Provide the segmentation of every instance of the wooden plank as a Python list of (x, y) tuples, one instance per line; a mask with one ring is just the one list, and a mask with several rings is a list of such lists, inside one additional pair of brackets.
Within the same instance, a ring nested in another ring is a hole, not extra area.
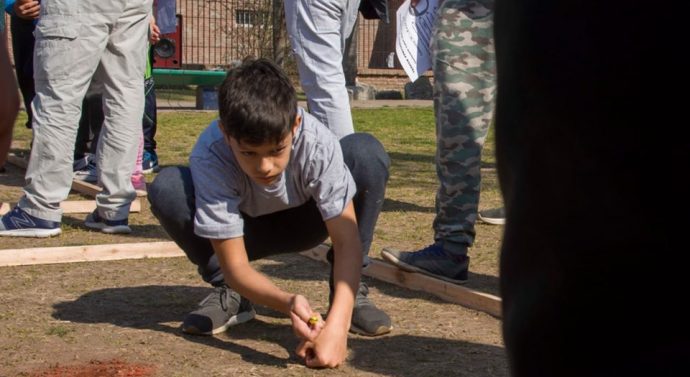
[[(73, 180), (72, 183), (71, 189), (82, 194), (94, 197), (103, 190), (100, 186), (85, 181)], [(21, 168), (26, 169), (28, 165), (28, 158), (24, 158), (13, 154), (9, 154), (7, 160), (7, 161)], [(140, 197), (147, 196), (146, 191), (137, 191), (137, 196)]]
[(103, 190), (100, 186), (84, 181), (74, 180), (73, 179), (71, 189), (82, 194), (94, 197)]
[[(474, 290), (460, 285), (454, 284), (422, 274), (407, 272), (381, 260), (371, 259), (370, 265), (362, 271), (364, 275), (409, 289), (427, 292), (448, 301), (473, 309), (485, 312), (497, 318), (501, 318), (501, 298), (490, 294)], [(329, 245), (322, 244), (316, 248), (300, 253), (304, 256), (327, 263), (326, 256)]]
[(65, 247), (34, 248), (24, 249), (10, 249), (0, 250), (0, 266), (9, 266), (65, 263), (133, 259), (172, 257), (178, 257), (186, 255), (174, 242), (164, 241), (162, 242), (154, 242), (96, 245)]

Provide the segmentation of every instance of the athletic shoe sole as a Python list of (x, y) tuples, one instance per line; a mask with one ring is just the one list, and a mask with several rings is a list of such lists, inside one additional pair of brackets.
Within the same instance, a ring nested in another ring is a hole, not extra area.
[(478, 215), (478, 219), (482, 222), (493, 225), (505, 225), (505, 218), (486, 218), (481, 216), (481, 215), (482, 214)]
[[(111, 234), (127, 234), (132, 233), (132, 229), (128, 225), (124, 224), (114, 225), (109, 225), (104, 222), (105, 221), (96, 215), (94, 219), (94, 213), (88, 215), (84, 221), (84, 225), (88, 228), (99, 230), (104, 233)], [(103, 221), (94, 221), (97, 219)]]
[(349, 332), (355, 334), (365, 336), (373, 337), (383, 335), (389, 333), (390, 333), (393, 328), (392, 326), (379, 326), (373, 333), (369, 332), (367, 332), (358, 327), (353, 324), (351, 324)]
[(41, 238), (45, 238), (55, 236), (61, 234), (61, 228), (50, 229), (30, 228), (24, 229), (6, 230), (0, 231), (0, 236), (25, 237)]
[(188, 334), (197, 335), (213, 335), (221, 333), (227, 331), (230, 327), (247, 322), (255, 318), (256, 312), (252, 307), (251, 311), (243, 312), (237, 314), (229, 318), (229, 320), (223, 325), (209, 332), (200, 332), (197, 328), (193, 326), (181, 329), (182, 331)]
[(99, 230), (104, 233), (109, 234), (127, 234), (131, 233), (131, 228), (127, 225), (122, 225), (110, 226), (104, 223), (100, 222), (93, 222), (87, 221), (84, 223), (86, 227), (96, 230)]
[(156, 166), (151, 168), (141, 170), (143, 174), (148, 174), (155, 173), (159, 172), (161, 168), (159, 167), (161, 166), (157, 165)]
[(383, 259), (398, 267), (403, 270), (410, 272), (420, 273), (429, 276), (452, 283), (460, 285), (465, 284), (468, 280), (459, 280), (446, 277), (442, 275), (438, 275), (410, 264), (405, 263), (392, 254), (386, 250), (383, 250), (381, 253)]

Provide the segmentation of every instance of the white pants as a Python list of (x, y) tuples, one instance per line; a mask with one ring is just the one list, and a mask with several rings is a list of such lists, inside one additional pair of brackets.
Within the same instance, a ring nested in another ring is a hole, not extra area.
[(111, 220), (121, 220), (127, 218), (131, 201), (136, 197), (130, 179), (135, 163), (144, 107), (144, 79), (149, 21), (152, 9), (152, 0), (42, 0), (41, 13), (35, 32), (34, 73), (36, 95), (32, 103), (34, 137), (24, 190), (19, 206), (33, 216), (52, 221), (61, 221), (62, 213), (58, 204), (67, 197), (71, 186), (73, 152), (81, 111), (81, 103), (93, 77), (102, 83), (105, 119), (98, 144), (97, 157), (99, 180), (104, 189), (96, 198), (100, 217)]
[(339, 138), (354, 132), (348, 94), (346, 89), (344, 72), (342, 65), (345, 42), (351, 33), (357, 18), (360, 0), (285, 0), (285, 8), (287, 28), (292, 48), (297, 58), (299, 74), (302, 87), (306, 94), (310, 113), (322, 122)]

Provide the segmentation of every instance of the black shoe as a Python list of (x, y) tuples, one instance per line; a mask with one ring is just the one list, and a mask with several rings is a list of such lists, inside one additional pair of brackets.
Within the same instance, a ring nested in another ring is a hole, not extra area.
[(350, 332), (360, 335), (371, 336), (378, 336), (389, 333), (392, 329), (392, 325), (390, 317), (382, 310), (377, 307), (368, 297), (368, 288), (365, 283), (360, 282), (356, 297), (351, 321)]
[(226, 331), (229, 327), (246, 322), (254, 318), (256, 313), (249, 301), (242, 297), (236, 292), (230, 289), (226, 284), (214, 288), (213, 292), (201, 301), (198, 309), (188, 314), (182, 325), (182, 331), (186, 333), (198, 335), (212, 335)]

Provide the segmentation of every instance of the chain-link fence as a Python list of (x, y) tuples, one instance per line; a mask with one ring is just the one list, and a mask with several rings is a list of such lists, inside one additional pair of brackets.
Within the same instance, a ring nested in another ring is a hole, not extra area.
[[(177, 0), (177, 9), (183, 20), (182, 62), (185, 66), (210, 68), (227, 66), (248, 56), (274, 58), (282, 62), (290, 60), (290, 51), (284, 25), (283, 5), (281, 0)], [(386, 24), (377, 20), (366, 20), (360, 17), (357, 27), (357, 70), (376, 69), (400, 69), (394, 57), (395, 45), (395, 11), (403, 0), (390, 0), (391, 23)]]
[[(223, 70), (249, 56), (268, 58), (278, 62), (293, 78), (298, 76), (286, 33), (283, 5), (283, 0), (169, 0), (175, 2), (175, 11), (180, 17), (179, 39), (177, 42), (181, 47), (178, 68), (208, 70)], [(355, 75), (392, 76), (398, 75), (404, 79), (404, 75), (395, 56), (395, 12), (403, 0), (389, 0), (390, 14), (390, 23), (363, 19), (360, 15), (353, 37), (355, 41), (356, 54), (349, 53), (346, 64)], [(166, 91), (162, 90), (162, 98)]]

